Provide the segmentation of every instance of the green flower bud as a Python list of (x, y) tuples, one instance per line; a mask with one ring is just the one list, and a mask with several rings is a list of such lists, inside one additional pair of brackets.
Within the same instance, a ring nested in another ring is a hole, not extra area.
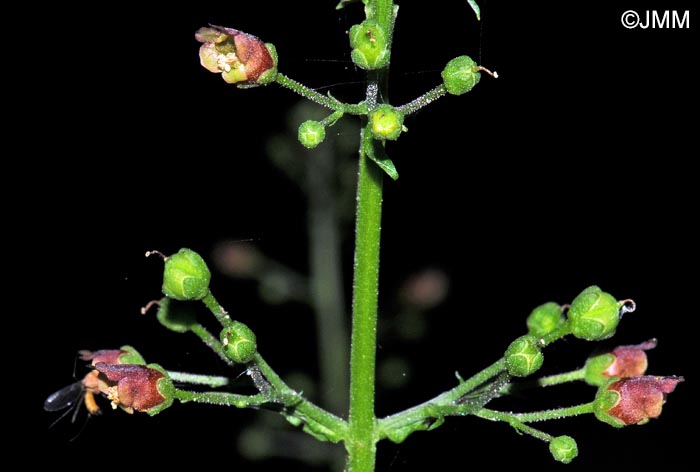
[(172, 331), (179, 333), (184, 333), (189, 331), (196, 322), (196, 316), (190, 305), (176, 302), (166, 297), (160, 300), (159, 307), (156, 315), (159, 322), (164, 326)]
[(382, 140), (396, 140), (404, 129), (403, 125), (404, 115), (400, 113), (393, 106), (384, 103), (369, 113), (369, 120), (372, 133), (375, 138)]
[(534, 373), (542, 366), (544, 358), (541, 349), (538, 338), (531, 335), (524, 335), (513, 341), (504, 354), (508, 371), (510, 375), (518, 377), (525, 377)]
[(168, 297), (178, 300), (199, 300), (205, 297), (209, 291), (209, 285), (211, 274), (205, 262), (201, 256), (195, 252), (187, 248), (183, 248), (175, 254), (165, 259), (165, 264), (162, 291)]
[(609, 352), (591, 357), (586, 361), (585, 368), (585, 374), (584, 378), (586, 383), (595, 386), (601, 386), (609, 381), (610, 377), (604, 374), (607, 369), (615, 362), (615, 356)]
[(370, 70), (382, 68), (389, 63), (390, 53), (387, 34), (383, 28), (374, 20), (365, 20), (361, 24), (352, 26), (349, 33), (350, 43), (352, 48), (351, 57), (354, 63), (359, 67), (366, 70)]
[(457, 95), (461, 95), (471, 90), (480, 80), (480, 74), (478, 65), (468, 56), (460, 56), (449, 61), (441, 74), (445, 86), (450, 94)]
[(226, 354), (230, 359), (237, 363), (245, 363), (251, 361), (257, 349), (256, 335), (246, 325), (235, 320), (230, 326), (222, 330), (220, 337), (222, 343)]
[(620, 319), (620, 312), (621, 304), (611, 295), (602, 291), (598, 286), (591, 286), (579, 294), (573, 301), (568, 311), (567, 315), (571, 324), (572, 334), (578, 338), (590, 341), (602, 340), (610, 337), (614, 334)]
[(550, 442), (549, 448), (552, 455), (556, 461), (566, 464), (570, 463), (578, 454), (578, 450), (576, 441), (572, 437), (565, 435), (553, 438)]
[(528, 333), (539, 338), (543, 337), (556, 329), (565, 321), (562, 313), (561, 306), (553, 302), (548, 302), (535, 308), (528, 317), (526, 322), (528, 329)]
[(310, 149), (317, 147), (325, 138), (325, 127), (320, 122), (312, 120), (307, 120), (300, 125), (298, 132), (298, 139), (303, 146)]

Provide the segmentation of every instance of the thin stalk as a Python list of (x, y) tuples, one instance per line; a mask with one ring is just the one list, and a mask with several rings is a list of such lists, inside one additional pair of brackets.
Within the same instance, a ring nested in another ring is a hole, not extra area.
[(534, 428), (526, 425), (514, 415), (503, 412), (493, 411), (495, 410), (482, 409), (475, 413), (476, 416), (493, 421), (500, 421), (508, 423), (514, 428), (522, 433), (524, 433), (546, 442), (550, 442), (554, 437), (550, 435)]
[(215, 388), (226, 386), (230, 384), (230, 379), (226, 377), (206, 375), (171, 371), (167, 371), (169, 378), (175, 382), (202, 385), (206, 385)]
[[(348, 455), (347, 472), (374, 472), (376, 459), (376, 443), (378, 439), (374, 407), (376, 367), (376, 349), (379, 265), (383, 187), (383, 172), (366, 154), (366, 140), (371, 138), (363, 133), (360, 146), (356, 214), (355, 256), (353, 284), (350, 396), (349, 435), (346, 444)], [(388, 102), (388, 66), (368, 74), (366, 106), (372, 106), (378, 99)], [(392, 36), (393, 30), (393, 0), (367, 0), (368, 19), (373, 19)]]
[(262, 395), (251, 395), (253, 396), (235, 394), (226, 392), (194, 392), (177, 389), (175, 391), (175, 398), (182, 402), (194, 402), (219, 405), (233, 406), (237, 408), (246, 408), (260, 405), (267, 403), (267, 399)]
[(311, 101), (335, 111), (341, 111), (347, 114), (362, 115), (367, 113), (367, 107), (364, 103), (352, 104), (348, 104), (338, 100), (333, 97), (322, 94), (282, 74), (278, 73), (275, 79), (277, 83)]

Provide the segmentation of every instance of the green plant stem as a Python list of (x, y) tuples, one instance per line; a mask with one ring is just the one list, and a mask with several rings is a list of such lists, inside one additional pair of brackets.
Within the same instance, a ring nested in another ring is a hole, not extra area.
[(410, 102), (396, 108), (398, 111), (407, 115), (411, 114), (430, 104), (440, 98), (447, 95), (447, 90), (443, 83)]
[[(365, 138), (363, 130), (359, 155), (355, 237), (355, 252), (353, 276), (353, 287), (350, 384), (349, 436), (345, 443), (348, 454), (347, 472), (373, 472), (376, 460), (377, 424), (374, 408), (376, 368), (376, 341), (378, 298), (379, 263), (383, 190), (383, 172), (366, 154)], [(365, 104), (368, 108), (375, 105), (377, 96), (388, 102), (388, 66), (368, 74), (368, 83)], [(374, 19), (391, 36), (393, 32), (393, 0), (367, 0), (367, 19)]]
[(473, 414), (479, 417), (493, 421), (501, 421), (510, 424), (512, 427), (521, 432), (532, 436), (549, 443), (554, 437), (534, 428), (526, 425), (520, 420), (513, 415), (507, 413), (486, 409), (482, 409)]
[(293, 410), (293, 414), (309, 424), (310, 422), (321, 426), (330, 440), (334, 442), (345, 439), (347, 435), (348, 425), (344, 420), (332, 414), (303, 398), (300, 394), (289, 387), (269, 365), (259, 353), (256, 353), (253, 362), (260, 370), (272, 387), (274, 391), (275, 399), (280, 401), (287, 407)]
[(457, 401), (483, 384), (506, 370), (506, 366), (505, 359), (501, 359), (496, 362), (465, 381), (460, 382), (456, 387), (440, 394), (433, 398), (421, 404), (379, 420), (379, 429), (381, 437), (386, 437), (391, 435), (391, 431), (401, 429), (411, 425), (416, 425), (416, 431), (421, 429), (419, 425), (429, 419), (436, 418), (442, 414), (443, 407), (454, 406)]
[(267, 399), (261, 394), (249, 396), (236, 394), (225, 392), (193, 392), (179, 389), (175, 389), (175, 398), (182, 402), (194, 402), (220, 405), (233, 406), (239, 408), (247, 408), (261, 405), (267, 403)]
[(219, 303), (215, 298), (210, 290), (202, 300), (205, 305), (214, 315), (223, 327), (229, 327), (231, 324), (231, 319), (226, 310)]
[(544, 377), (530, 381), (526, 381), (519, 383), (513, 383), (505, 387), (500, 393), (504, 395), (532, 388), (553, 386), (574, 381), (585, 379), (585, 368), (581, 368), (576, 370)]
[(350, 404), (349, 420), (350, 442), (346, 445), (348, 449), (348, 472), (364, 472), (374, 470), (376, 449), (374, 404), (378, 286), (383, 171), (361, 151), (360, 155), (357, 198), (355, 257), (353, 291), (351, 357)]
[(575, 406), (547, 410), (536, 412), (513, 414), (515, 418), (524, 423), (553, 420), (585, 414), (593, 413), (594, 407), (594, 402), (587, 403)]
[(215, 388), (225, 386), (230, 384), (230, 379), (226, 377), (206, 375), (171, 371), (166, 371), (172, 381), (191, 384), (206, 385)]
[(228, 358), (219, 339), (211, 334), (203, 325), (196, 323), (191, 326), (190, 330), (196, 335), (225, 362), (230, 366), (234, 366), (235, 364), (232, 360)]
[(367, 113), (367, 106), (363, 102), (356, 104), (348, 104), (340, 101), (334, 98), (320, 93), (278, 72), (276, 76), (276, 82), (284, 87), (289, 89), (309, 100), (335, 111), (341, 111), (346, 114), (363, 115)]

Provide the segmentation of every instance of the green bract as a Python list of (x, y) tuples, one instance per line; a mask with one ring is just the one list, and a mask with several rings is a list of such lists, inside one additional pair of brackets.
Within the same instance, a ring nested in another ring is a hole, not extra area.
[(524, 335), (512, 342), (504, 354), (508, 371), (510, 375), (518, 377), (524, 377), (532, 374), (538, 370), (543, 364), (543, 355), (536, 336), (529, 335)]
[(317, 147), (325, 138), (325, 128), (320, 122), (312, 120), (307, 120), (300, 125), (298, 132), (298, 139), (302, 145), (310, 149)]
[(167, 296), (179, 300), (199, 300), (205, 297), (209, 291), (209, 285), (211, 274), (205, 262), (201, 256), (195, 252), (187, 248), (183, 248), (175, 254), (167, 258), (165, 262), (162, 291)]
[(445, 86), (450, 94), (457, 95), (461, 95), (471, 90), (480, 80), (480, 74), (478, 66), (469, 56), (460, 56), (448, 62), (441, 75)]
[(571, 462), (578, 454), (577, 442), (570, 436), (563, 435), (553, 438), (550, 443), (549, 446), (550, 451), (555, 460), (567, 464)]
[(223, 329), (220, 335), (220, 338), (227, 356), (236, 363), (246, 363), (253, 359), (257, 349), (257, 343), (255, 334), (244, 324), (235, 320), (231, 325)]
[(591, 286), (586, 289), (575, 298), (570, 307), (567, 316), (571, 324), (572, 334), (579, 338), (591, 341), (602, 340), (610, 337), (614, 334), (620, 318), (619, 314), (620, 305), (616, 299), (608, 293), (604, 292), (597, 286)]
[(389, 45), (388, 36), (384, 29), (374, 20), (365, 20), (361, 24), (352, 26), (349, 33), (350, 43), (352, 48), (351, 57), (354, 63), (359, 67), (366, 70), (378, 69), (385, 66), (389, 63), (390, 52)]
[(543, 337), (556, 329), (565, 321), (562, 313), (561, 306), (554, 302), (550, 302), (541, 305), (535, 308), (528, 317), (526, 321), (529, 333), (537, 337)]
[(382, 140), (396, 140), (403, 130), (403, 125), (404, 115), (388, 104), (382, 104), (369, 113), (369, 119), (372, 135), (376, 138)]

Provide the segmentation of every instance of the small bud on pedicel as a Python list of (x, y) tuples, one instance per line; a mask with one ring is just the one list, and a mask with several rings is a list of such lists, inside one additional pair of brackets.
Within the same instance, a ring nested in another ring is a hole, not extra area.
[(325, 128), (320, 122), (312, 120), (307, 120), (300, 125), (298, 132), (298, 139), (303, 146), (310, 149), (317, 147), (325, 138)]
[(568, 311), (567, 316), (571, 324), (572, 334), (578, 338), (590, 341), (602, 340), (610, 337), (614, 334), (620, 319), (620, 309), (621, 305), (611, 294), (602, 291), (598, 286), (591, 286), (582, 291), (573, 301)]
[(404, 115), (388, 104), (382, 104), (369, 113), (369, 120), (372, 133), (375, 138), (382, 140), (396, 140), (403, 130)]
[(354, 63), (359, 67), (366, 70), (379, 69), (389, 64), (390, 52), (387, 35), (384, 29), (374, 20), (365, 20), (361, 24), (352, 26), (349, 33), (350, 43), (352, 48), (351, 57)]
[(177, 300), (199, 300), (205, 297), (209, 291), (209, 285), (211, 274), (205, 262), (201, 256), (195, 252), (187, 248), (183, 248), (175, 254), (167, 258), (165, 262), (162, 291), (167, 296)]
[(199, 52), (201, 65), (208, 70), (215, 73), (221, 73), (223, 78), (227, 83), (238, 84), (243, 87), (248, 86), (263, 85), (274, 81), (277, 71), (277, 54), (273, 45), (264, 43), (257, 37), (234, 29), (212, 25), (208, 27), (200, 28), (195, 35), (196, 40), (203, 43)]
[(565, 321), (559, 304), (552, 302), (548, 302), (535, 308), (528, 317), (526, 322), (528, 329), (528, 333), (539, 338), (539, 337), (543, 337), (556, 329)]
[(657, 345), (655, 338), (644, 343), (634, 345), (618, 346), (611, 352), (596, 355), (588, 359), (585, 365), (585, 380), (589, 385), (600, 386), (606, 383), (611, 377), (625, 378), (642, 376), (646, 371), (648, 364), (647, 357), (645, 351), (652, 349)]
[(660, 415), (667, 395), (675, 390), (676, 385), (684, 380), (683, 377), (675, 377), (642, 376), (623, 379), (614, 378), (607, 384), (599, 388), (594, 405), (594, 414), (599, 420), (619, 428), (627, 425), (636, 424), (641, 425)]
[(513, 341), (504, 354), (508, 371), (510, 375), (518, 377), (525, 377), (530, 375), (537, 371), (542, 365), (544, 360), (538, 338), (531, 335), (524, 335)]
[(556, 461), (566, 464), (570, 463), (578, 454), (578, 450), (576, 441), (572, 437), (565, 435), (553, 438), (549, 445), (549, 450)]
[(480, 74), (478, 65), (468, 56), (460, 56), (449, 61), (441, 74), (445, 87), (450, 94), (457, 95), (461, 95), (470, 91), (480, 80)]
[(229, 327), (223, 329), (220, 335), (220, 338), (227, 356), (236, 363), (246, 363), (253, 359), (257, 349), (257, 343), (255, 334), (244, 324), (235, 320)]

